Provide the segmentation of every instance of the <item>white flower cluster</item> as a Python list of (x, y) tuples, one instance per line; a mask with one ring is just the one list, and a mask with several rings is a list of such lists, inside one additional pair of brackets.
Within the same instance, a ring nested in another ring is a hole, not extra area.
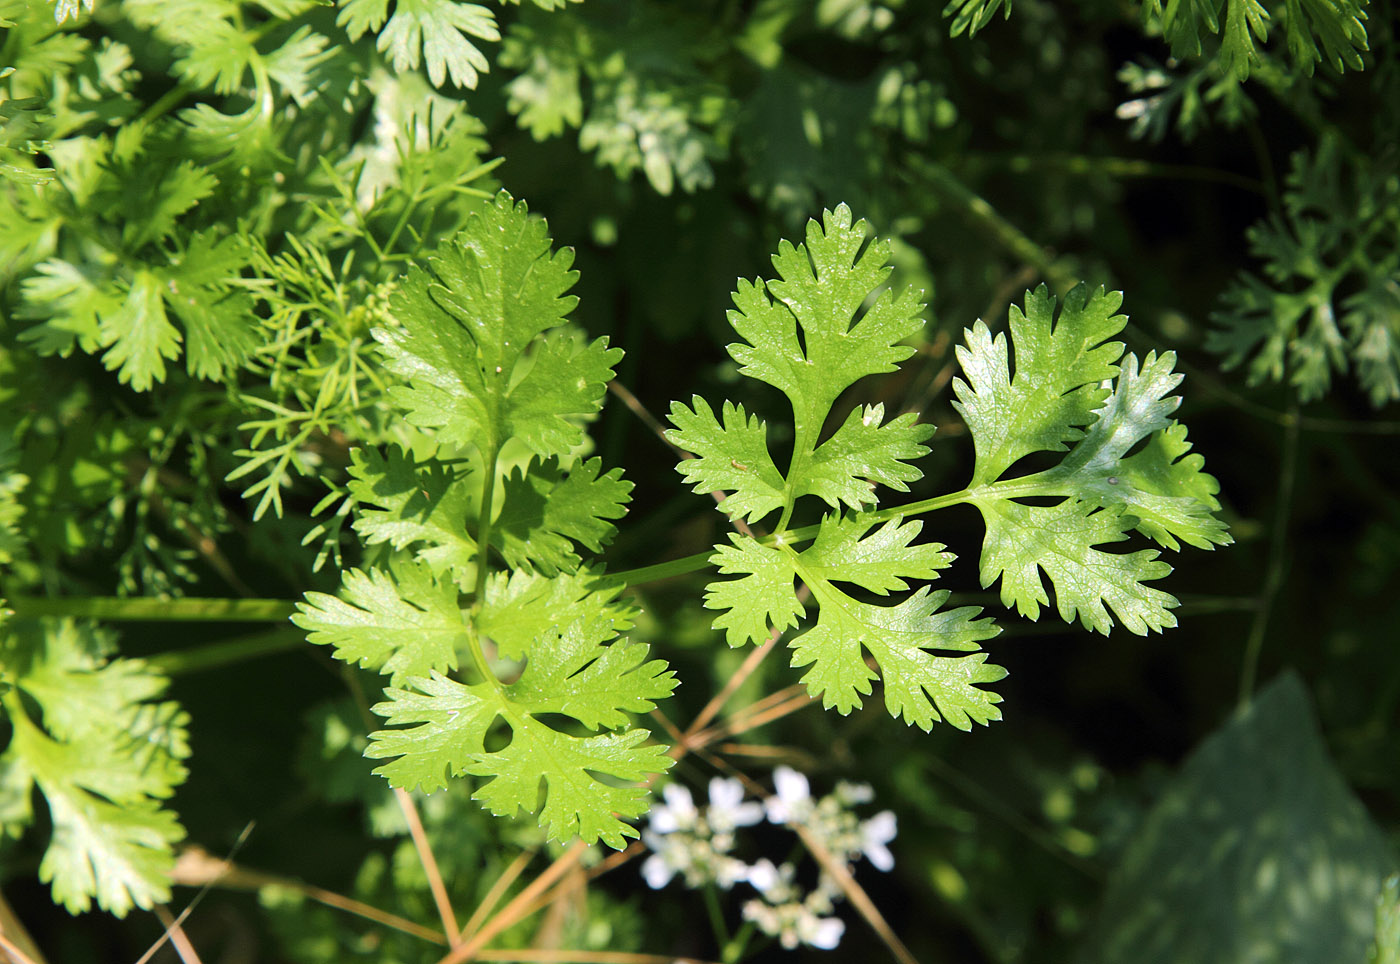
[(674, 783), (665, 787), (664, 802), (652, 807), (642, 841), (652, 850), (641, 870), (650, 887), (660, 889), (678, 874), (689, 888), (715, 884), (724, 889), (745, 881), (762, 895), (745, 902), (742, 913), (758, 929), (791, 950), (801, 943), (824, 949), (835, 949), (844, 933), (844, 923), (834, 915), (834, 905), (841, 897), (840, 887), (823, 871), (815, 889), (805, 893), (795, 881), (797, 866), (790, 861), (778, 866), (765, 857), (750, 866), (734, 855), (737, 828), (755, 825), (765, 817), (774, 825), (801, 826), (818, 838), (832, 854), (850, 864), (864, 857), (882, 872), (893, 868), (893, 858), (887, 845), (896, 835), (895, 815), (886, 810), (862, 822), (851, 809), (873, 799), (870, 787), (841, 781), (833, 793), (814, 801), (806, 776), (790, 768), (778, 767), (774, 774), (776, 793), (761, 803), (745, 800), (739, 780), (714, 778), (709, 783), (709, 805), (701, 813), (687, 788)]

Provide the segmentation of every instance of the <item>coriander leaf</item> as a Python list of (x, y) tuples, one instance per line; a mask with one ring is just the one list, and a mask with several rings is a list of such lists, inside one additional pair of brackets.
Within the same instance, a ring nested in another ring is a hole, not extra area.
[[(641, 746), (650, 734), (647, 730), (637, 729), (582, 738), (559, 733), (528, 717), (513, 729), (512, 743), (500, 752), (481, 755), (467, 770), (472, 774), (492, 778), (472, 795), (497, 816), (514, 816), (520, 809), (532, 814), (539, 809), (539, 822), (548, 829), (550, 839), (564, 840), (576, 834), (586, 842), (601, 841), (621, 851), (627, 837), (637, 837), (639, 832), (619, 818), (639, 818), (649, 807), (645, 787), (611, 785), (598, 780), (595, 773), (626, 781), (637, 781), (669, 769), (675, 762), (661, 745)], [(544, 782), (544, 806), (540, 809), (541, 774)]]
[[(419, 724), (406, 729), (384, 730), (372, 734), (367, 758), (398, 757), (375, 770), (400, 788), (420, 787), (426, 792), (445, 786), (448, 776), (465, 773), (492, 778), (472, 795), (498, 816), (513, 816), (520, 808), (532, 813), (539, 809), (542, 777), (546, 802), (538, 817), (554, 840), (576, 835), (590, 843), (600, 839), (619, 850), (625, 837), (638, 834), (616, 816), (635, 818), (647, 809), (645, 787), (617, 787), (597, 780), (595, 773), (633, 782), (667, 770), (674, 762), (661, 745), (639, 746), (650, 734), (641, 728), (583, 738), (562, 733), (529, 716), (527, 708), (514, 705), (507, 692), (487, 683), (468, 687), (435, 673), (430, 678), (410, 680), (417, 691), (389, 689), (389, 701), (373, 707), (392, 724)], [(511, 743), (498, 752), (484, 751), (485, 733), (499, 714), (511, 728)], [(668, 673), (648, 677), (653, 691), (668, 690), (675, 684)], [(623, 700), (647, 702), (633, 693)]]
[(742, 405), (725, 402), (722, 408), (722, 427), (706, 401), (697, 395), (692, 398), (693, 409), (673, 400), (670, 416), (674, 428), (665, 433), (667, 440), (698, 457), (679, 462), (677, 468), (697, 493), (724, 491), (730, 493), (719, 505), (730, 517), (755, 522), (784, 504), (784, 480), (773, 462), (766, 443), (766, 426), (757, 416), (747, 416)]
[(1227, 545), (1233, 542), (1224, 522), (1211, 514), (1221, 508), (1215, 496), (1219, 489), (1218, 480), (1203, 471), (1204, 459), (1200, 454), (1187, 454), (1192, 446), (1186, 439), (1186, 426), (1173, 421), (1168, 427), (1156, 433), (1141, 451), (1118, 464), (1118, 485), (1126, 487), (1122, 498), (1139, 521), (1137, 529), (1169, 550), (1178, 550), (1178, 539), (1198, 548), (1209, 549), (1214, 545)]
[(922, 329), (922, 305), (912, 288), (895, 297), (886, 289), (861, 313), (868, 298), (889, 276), (890, 243), (880, 240), (866, 241), (868, 227), (864, 219), (853, 224), (851, 210), (844, 204), (824, 213), (822, 224), (808, 221), (805, 246), (782, 241), (773, 262), (780, 280), (740, 282), (728, 320), (746, 343), (731, 344), (728, 349), (744, 374), (780, 388), (792, 401), (798, 433), (816, 433), (836, 397), (862, 376), (896, 371), (896, 363), (909, 357), (915, 349), (898, 343)]
[(883, 425), (884, 408), (882, 404), (853, 409), (844, 424), (816, 449), (806, 468), (806, 477), (796, 485), (796, 495), (812, 494), (821, 498), (835, 509), (843, 503), (854, 510), (876, 504), (874, 485), (881, 484), (902, 492), (908, 492), (907, 482), (922, 479), (922, 471), (906, 462), (927, 455), (928, 448), (920, 443), (933, 436), (934, 426), (917, 423), (914, 413), (906, 413)]
[(385, 777), (392, 786), (408, 790), (418, 788), (427, 794), (446, 787), (450, 778), (464, 774), (469, 763), (484, 750), (484, 739), (499, 710), (491, 684), (462, 685), (434, 670), (429, 677), (408, 680), (414, 689), (393, 687), (385, 691), (390, 700), (374, 705), (373, 710), (391, 725), (418, 724), (409, 728), (382, 730), (372, 733), (364, 755), (371, 759), (395, 758), (373, 771)]
[[(1000, 718), (999, 695), (978, 688), (976, 684), (996, 682), (1007, 674), (1001, 667), (985, 664), (987, 654), (978, 652), (977, 641), (995, 636), (1000, 630), (988, 619), (975, 620), (981, 609), (973, 606), (938, 613), (949, 592), (929, 593), (927, 586), (893, 606), (880, 606), (857, 601), (819, 578), (807, 582), (821, 606), (817, 626), (793, 640), (792, 666), (813, 666), (802, 678), (811, 694), (823, 698), (823, 705), (845, 715), (861, 705), (860, 696), (871, 693), (870, 682), (883, 675), (888, 712), (927, 731), (940, 718), (963, 730), (971, 729), (971, 721), (986, 724)], [(935, 656), (929, 649), (975, 652), (969, 657)], [(864, 662), (862, 647), (870, 652), (881, 671), (878, 675)]]
[(379, 31), (377, 46), (380, 51), (387, 52), (396, 71), (417, 70), (421, 61), (426, 61), (429, 78), (435, 87), (440, 87), (449, 77), (457, 87), (475, 88), (480, 74), (490, 69), (486, 58), (468, 37), (491, 41), (500, 39), (494, 15), (487, 7), (453, 0), (397, 0), (394, 12), (382, 30), (388, 11), (388, 0), (346, 0), (336, 19), (354, 41), (371, 29)]
[(516, 469), (504, 482), (504, 505), (491, 533), (491, 541), (512, 568), (532, 566), (547, 575), (576, 570), (581, 560), (573, 548), (574, 541), (598, 553), (617, 530), (608, 520), (623, 517), (633, 484), (621, 478), (621, 469), (614, 468), (600, 476), (601, 459), (595, 458), (575, 464), (566, 475), (556, 459)]
[(578, 420), (600, 411), (615, 364), (622, 358), (622, 349), (609, 349), (607, 339), (601, 337), (586, 344), (567, 331), (556, 331), (544, 337), (522, 366), (526, 373), (507, 388), (509, 433), (520, 439), (542, 458), (565, 454), (583, 443), (584, 434)]
[(898, 519), (891, 520), (870, 535), (866, 535), (875, 523), (859, 516), (844, 517), (832, 515), (824, 518), (814, 542), (800, 554), (802, 572), (830, 581), (849, 582), (881, 595), (886, 595), (892, 590), (908, 590), (907, 579), (934, 579), (938, 570), (950, 565), (955, 557), (940, 544), (928, 543), (911, 546), (911, 542), (923, 529), (920, 521), (902, 522)]
[(368, 545), (387, 543), (397, 549), (418, 545), (415, 557), (439, 577), (451, 577), (464, 589), (474, 583), (478, 549), (474, 537), (467, 531), (467, 520), (477, 518), (480, 484), (471, 474), (463, 473), (437, 463), (420, 463), (396, 447), (390, 447), (386, 458), (370, 447), (352, 450), (348, 490), (357, 503), (354, 527)]
[(500, 655), (509, 659), (521, 659), (540, 639), (558, 631), (559, 626), (577, 622), (608, 627), (610, 638), (631, 628), (638, 610), (618, 600), (623, 584), (586, 570), (546, 577), (523, 569), (508, 574), (495, 572), (488, 581), (483, 605), (477, 619), (479, 631), (494, 642)]
[(502, 191), (493, 203), (472, 214), (463, 230), (439, 246), (427, 269), (415, 266), (402, 280), (389, 306), (400, 327), (375, 330), (391, 369), (407, 383), (390, 390), (412, 424), (434, 430), (442, 444), (479, 447), (484, 453), (496, 453), (507, 438), (518, 438), (542, 457), (566, 455), (583, 434), (560, 414), (592, 414), (601, 406), (603, 387), (620, 352), (607, 349), (601, 339), (579, 352), (560, 341), (546, 340), (532, 363), (526, 351), (538, 335), (562, 325), (578, 299), (565, 294), (577, 278), (570, 248), (552, 253), (547, 225)]
[(844, 204), (808, 223), (805, 246), (782, 241), (773, 262), (780, 279), (739, 283), (729, 321), (745, 342), (727, 346), (741, 373), (768, 383), (786, 392), (793, 407), (795, 439), (786, 478), (771, 462), (763, 422), (726, 402), (722, 428), (707, 405), (696, 397), (692, 410), (673, 402), (671, 442), (701, 457), (676, 467), (698, 489), (734, 492), (720, 505), (729, 515), (755, 521), (779, 507), (783, 512), (780, 528), (785, 527), (797, 497), (816, 494), (836, 509), (843, 503), (856, 509), (874, 503), (874, 483), (882, 483), (907, 492), (906, 482), (922, 477), (920, 472), (902, 461), (920, 456), (933, 429), (915, 424), (913, 415), (902, 415), (882, 427), (883, 406), (855, 410), (832, 436), (819, 446), (818, 434), (839, 394), (864, 375), (890, 372), (914, 350), (898, 342), (920, 330), (922, 305), (912, 288), (897, 295), (878, 290), (890, 273), (888, 242), (867, 239), (867, 222), (852, 223), (851, 210)]
[(188, 716), (174, 702), (154, 702), (165, 690), (168, 681), (139, 660), (108, 659), (114, 640), (102, 631), (66, 620), (34, 622), (14, 620), (0, 637), (0, 674), (10, 686), (0, 698), (12, 732), (0, 763), (4, 775), (3, 810), (7, 833), (15, 833), (33, 817), (28, 798), (35, 785), (45, 797), (54, 833), (39, 868), (40, 880), (52, 884), (54, 899), (74, 914), (90, 909), (94, 897), (100, 907), (121, 918), (134, 906), (146, 909), (169, 899), (169, 880), (174, 861), (172, 846), (184, 835), (175, 814), (160, 805), (186, 777)]
[(1111, 608), (1125, 628), (1139, 635), (1177, 625), (1169, 610), (1179, 605), (1173, 596), (1143, 584), (1166, 576), (1172, 570), (1153, 549), (1114, 555), (1092, 547), (1125, 539), (1138, 522), (1119, 507), (1100, 508), (1071, 498), (1056, 506), (1028, 506), (1006, 499), (973, 497), (969, 500), (981, 510), (987, 529), (981, 560), (981, 584), (986, 589), (1000, 577), (1002, 604), (1016, 606), (1021, 615), (1036, 621), (1040, 605), (1049, 603), (1040, 574), (1043, 569), (1055, 587), (1059, 616), (1072, 623), (1077, 615), (1085, 627), (1106, 634), (1113, 623), (1106, 608)]
[(392, 573), (382, 570), (346, 570), (343, 579), (344, 599), (318, 592), (307, 592), (291, 622), (309, 633), (309, 642), (333, 645), (335, 658), (389, 674), (394, 686), (404, 679), (456, 668), (458, 648), (465, 648), (467, 628), (457, 601), (457, 587), (450, 582), (440, 582), (427, 566), (412, 563), (400, 566)]
[(795, 569), (789, 555), (781, 550), (761, 545), (749, 537), (730, 534), (731, 546), (719, 545), (710, 560), (723, 575), (741, 574), (741, 579), (712, 581), (707, 588), (704, 604), (709, 609), (724, 610), (712, 623), (712, 628), (725, 630), (728, 645), (735, 648), (749, 642), (764, 642), (774, 632), (796, 625), (805, 610), (794, 589)]
[(528, 662), (519, 679), (505, 688), (506, 699), (532, 713), (565, 713), (592, 730), (625, 726), (628, 713), (645, 713), (655, 709), (655, 701), (667, 697), (678, 683), (663, 660), (645, 661), (650, 647), (620, 639), (603, 646), (616, 634), (609, 620), (586, 617), (558, 625), (537, 639), (529, 651)]
[(980, 320), (966, 335), (967, 344), (956, 349), (966, 379), (955, 379), (956, 408), (966, 421), (976, 449), (973, 486), (995, 480), (1022, 456), (1039, 451), (1065, 451), (1065, 443), (1078, 439), (1108, 392), (1101, 384), (1117, 374), (1116, 362), (1124, 349), (1122, 342), (1104, 342), (1126, 326), (1127, 316), (1115, 313), (1122, 303), (1122, 294), (1080, 284), (1067, 295), (1057, 319), (1054, 314), (1056, 300), (1044, 285), (1027, 295), (1025, 313), (1013, 306), (1010, 313), (1011, 342), (1015, 347), (1015, 374), (1011, 370), (1010, 346), (1004, 333), (994, 337)]
[[(1214, 496), (1219, 484), (1201, 470), (1203, 459), (1199, 456), (1173, 466), (1173, 462), (1191, 448), (1184, 440), (1186, 431), (1168, 418), (1181, 400), (1167, 394), (1179, 384), (1182, 376), (1172, 371), (1175, 355), (1168, 351), (1159, 358), (1151, 351), (1140, 368), (1135, 354), (1126, 355), (1113, 393), (1096, 413), (1097, 419), (1058, 467), (1018, 482), (1027, 487), (1034, 485), (1036, 495), (1065, 495), (1103, 506), (1119, 506), (1137, 519), (1137, 529), (1171, 550), (1179, 549), (1178, 537), (1199, 548), (1232, 542), (1224, 524), (1210, 513), (1220, 507)], [(1152, 441), (1142, 452), (1125, 459), (1126, 453), (1149, 435)], [(1181, 429), (1173, 438), (1166, 437), (1173, 426)]]
[(117, 371), (120, 382), (129, 383), (135, 391), (146, 391), (155, 382), (163, 382), (165, 378), (165, 360), (179, 357), (180, 333), (168, 320), (158, 278), (152, 271), (142, 269), (136, 273), (121, 307), (99, 318), (99, 336), (102, 345), (109, 346), (102, 359), (106, 367)]

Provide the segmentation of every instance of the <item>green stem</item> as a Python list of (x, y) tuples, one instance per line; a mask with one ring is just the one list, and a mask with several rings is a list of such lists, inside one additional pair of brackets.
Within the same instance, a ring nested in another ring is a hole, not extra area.
[(703, 887), (704, 900), (717, 945), (723, 947), (729, 943), (730, 937), (718, 899), (714, 885), (710, 883)]
[(473, 600), (467, 635), (473, 662), (483, 681), (491, 682), (499, 691), (503, 685), (491, 670), (476, 627), (478, 615), (483, 605), (489, 572), (488, 562), (494, 504), (495, 485), (500, 446), (493, 443), (489, 445), (484, 472), (477, 529), (478, 549), (476, 563), (477, 568)]
[(1077, 279), (1043, 248), (999, 213), (991, 204), (971, 190), (945, 167), (927, 158), (912, 156), (908, 159), (914, 173), (948, 202), (958, 208), (1011, 254), (1038, 270), (1053, 286), (1066, 290), (1073, 287)]
[(1237, 708), (1242, 711), (1249, 706), (1256, 683), (1259, 662), (1273, 605), (1284, 579), (1286, 562), (1285, 552), (1298, 466), (1300, 432), (1296, 402), (1290, 412), (1293, 417), (1285, 429), (1274, 518), (1269, 547), (1269, 563), (1244, 651), (1237, 703)]
[(180, 598), (166, 599), (143, 597), (126, 598), (122, 597), (16, 597), (8, 600), (7, 606), (20, 618), (57, 617), (88, 618), (110, 621), (283, 622), (296, 612), (293, 601), (274, 599)]
[(296, 629), (275, 629), (196, 647), (157, 654), (146, 658), (147, 663), (171, 676), (220, 668), (247, 660), (297, 649), (306, 644), (306, 633)]

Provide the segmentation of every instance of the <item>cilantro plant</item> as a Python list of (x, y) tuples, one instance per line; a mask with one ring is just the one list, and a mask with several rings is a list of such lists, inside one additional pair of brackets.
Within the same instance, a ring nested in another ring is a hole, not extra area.
[(668, 2), (664, 0), (0, 0), (0, 959), (29, 962), (263, 958), (272, 961), (748, 961), (772, 956), (998, 964), (1024, 960), (1393, 962), (1400, 783), (1391, 764), (1400, 672), (1392, 645), (1400, 554), (1400, 313), (1400, 34), (1393, 0), (1197, 0), (1064, 6), (1043, 0)]

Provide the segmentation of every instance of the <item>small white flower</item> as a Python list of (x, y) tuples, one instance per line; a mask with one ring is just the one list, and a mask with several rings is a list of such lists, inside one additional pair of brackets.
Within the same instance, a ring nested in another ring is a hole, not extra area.
[(687, 839), (654, 834), (648, 831), (643, 834), (644, 842), (654, 852), (643, 862), (642, 873), (649, 886), (654, 889), (661, 889), (678, 873), (685, 873), (693, 863), (693, 855)]
[(755, 889), (765, 894), (777, 886), (780, 880), (778, 869), (769, 858), (763, 858), (749, 867), (746, 879)]
[(728, 834), (738, 827), (754, 825), (763, 819), (764, 807), (756, 801), (744, 801), (743, 784), (737, 779), (724, 779), (716, 777), (709, 782), (709, 806), (706, 812), (706, 820), (715, 834)]
[(814, 806), (810, 796), (810, 788), (807, 778), (802, 773), (785, 766), (779, 766), (774, 772), (776, 794), (764, 801), (769, 821), (775, 824), (802, 824), (811, 813)]
[(821, 918), (811, 914), (803, 914), (796, 923), (796, 936), (804, 943), (820, 949), (831, 950), (837, 947), (844, 933), (845, 925), (839, 918)]
[(681, 784), (673, 783), (667, 785), (663, 791), (665, 804), (654, 804), (649, 813), (649, 825), (654, 832), (662, 834), (694, 829), (698, 820), (698, 813), (689, 790)]
[(894, 864), (893, 856), (886, 845), (895, 838), (897, 832), (896, 817), (892, 811), (883, 811), (860, 824), (861, 842), (861, 850), (874, 866), (881, 871), (890, 871)]

